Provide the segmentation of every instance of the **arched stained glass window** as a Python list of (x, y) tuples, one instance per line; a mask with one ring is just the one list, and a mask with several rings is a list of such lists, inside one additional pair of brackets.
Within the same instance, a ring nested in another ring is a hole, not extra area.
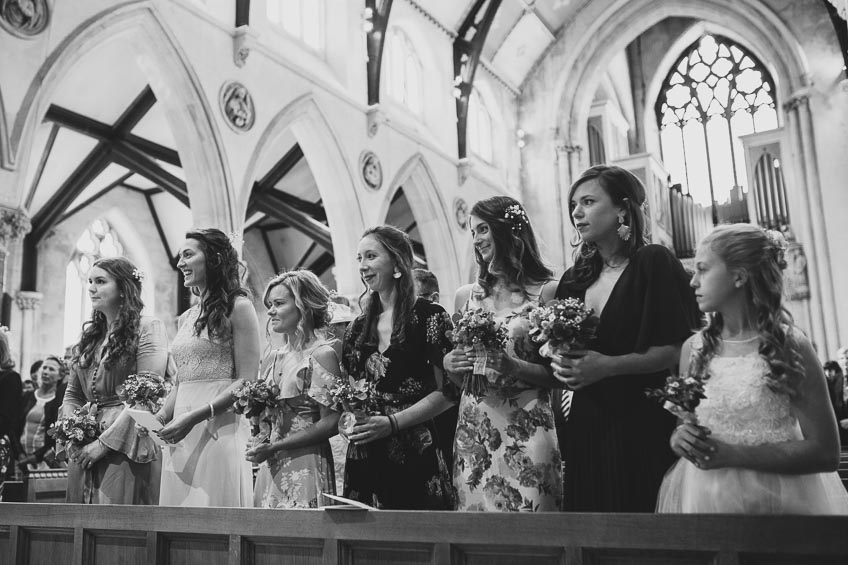
[(388, 95), (404, 105), (416, 114), (420, 114), (422, 110), (422, 85), (421, 81), (422, 67), (414, 47), (406, 34), (398, 28), (393, 28), (390, 32), (387, 48), (387, 60), (386, 78)]
[(476, 90), (472, 90), (469, 100), (468, 119), (468, 140), (471, 150), (487, 163), (493, 163), (493, 128), (491, 114)]
[(705, 35), (686, 50), (669, 72), (655, 106), (660, 132), (664, 163), (674, 183), (680, 183), (696, 202), (714, 206), (713, 216), (714, 222), (733, 221), (748, 221), (745, 204), (746, 178), (743, 147), (740, 136), (772, 129), (778, 127), (774, 83), (765, 67), (754, 55), (730, 40), (719, 36)]

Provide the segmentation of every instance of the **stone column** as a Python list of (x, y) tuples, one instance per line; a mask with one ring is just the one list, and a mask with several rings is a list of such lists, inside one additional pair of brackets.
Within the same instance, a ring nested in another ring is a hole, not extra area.
[(792, 95), (784, 106), (787, 112), (791, 133), (791, 140), (802, 177), (800, 185), (801, 195), (799, 202), (802, 208), (803, 222), (803, 237), (809, 243), (804, 247), (810, 259), (808, 273), (810, 279), (811, 297), (810, 306), (815, 332), (814, 338), (822, 355), (826, 356), (828, 351), (835, 351), (840, 345), (838, 326), (833, 306), (835, 302), (832, 273), (830, 267), (831, 259), (824, 220), (824, 211), (811, 116), (809, 104), (809, 92), (805, 89)]
[(7, 290), (10, 286), (8, 282), (12, 269), (10, 260), (17, 243), (32, 228), (27, 214), (22, 210), (0, 206), (0, 321), (8, 322), (12, 313), (6, 310), (11, 306), (11, 299), (6, 299)]
[(555, 143), (556, 156), (557, 204), (560, 226), (560, 241), (562, 252), (562, 265), (565, 270), (573, 264), (571, 244), (576, 234), (574, 229), (570, 222), (570, 212), (568, 198), (570, 188), (579, 173), (579, 161), (582, 147), (565, 140), (557, 139)]
[(15, 297), (16, 302), (22, 313), (22, 319), (20, 335), (20, 361), (21, 375), (28, 374), (28, 369), (33, 360), (33, 345), (35, 333), (35, 321), (36, 311), (40, 305), (43, 297), (42, 293), (34, 291), (18, 291)]

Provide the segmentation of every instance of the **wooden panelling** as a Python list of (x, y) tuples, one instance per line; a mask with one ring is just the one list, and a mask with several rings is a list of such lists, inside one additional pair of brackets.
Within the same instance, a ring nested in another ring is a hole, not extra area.
[(78, 565), (119, 563), (229, 565), (277, 563), (354, 564), (502, 564), (601, 565), (636, 564), (785, 565), (796, 563), (848, 564), (848, 517), (748, 516), (553, 513), (526, 515), (491, 513), (378, 511), (335, 512), (320, 510), (281, 510), (0, 503), (0, 565), (56, 564)]
[(495, 539), (493, 543), (485, 545), (476, 545), (456, 544), (451, 547), (451, 564), (456, 565), (513, 565), (518, 563), (530, 565), (561, 565), (564, 561), (564, 553), (563, 548), (530, 546), (518, 547), (504, 547), (497, 544)]
[(423, 565), (432, 563), (432, 544), (418, 544), (343, 542), (340, 547), (340, 565), (361, 565), (365, 564), (384, 565)]
[(671, 551), (661, 550), (635, 550), (583, 549), (582, 565), (712, 565), (715, 561), (716, 553), (712, 552)]
[(110, 563), (125, 565), (144, 565), (148, 564), (147, 553), (147, 536), (145, 532), (123, 531), (99, 531), (85, 531), (83, 543), (83, 564)]
[(58, 559), (63, 556), (67, 559), (73, 555), (74, 549), (74, 530), (67, 528), (54, 528), (28, 527), (19, 529), (18, 538), (18, 562), (28, 565), (55, 565)]
[(324, 539), (305, 540), (270, 538), (258, 538), (244, 537), (242, 541), (242, 563), (250, 565), (322, 565), (323, 561)]
[[(164, 534), (159, 538), (158, 547), (157, 564), (166, 565), (191, 565), (195, 564), (210, 565), (229, 565), (229, 536), (191, 535)], [(213, 512), (220, 509), (208, 509)], [(197, 530), (203, 530), (202, 526)]]

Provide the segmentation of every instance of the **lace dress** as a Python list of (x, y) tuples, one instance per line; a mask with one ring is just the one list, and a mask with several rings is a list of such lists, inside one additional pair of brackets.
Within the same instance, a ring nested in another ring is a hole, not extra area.
[[(461, 396), (454, 452), (454, 484), (458, 492), (458, 509), (469, 511), (559, 511), (562, 491), (561, 462), (551, 405), (551, 390), (531, 385), (512, 376), (493, 372), (488, 377), (488, 393), (480, 398), (465, 392)], [(495, 318), (508, 324), (509, 331), (508, 354), (530, 361), (534, 350), (528, 339), (529, 324), (527, 316), (518, 314), (524, 309), (537, 303), (537, 298), (527, 299), (523, 293), (515, 292), (510, 312)], [(466, 308), (494, 311), (493, 297), (484, 297), (482, 289), (475, 285)]]
[[(259, 467), (254, 493), (254, 506), (266, 508), (314, 508), (325, 505), (319, 493), (335, 494), (335, 477), (332, 453), (328, 439), (320, 443), (292, 450), (278, 451)], [(328, 391), (335, 378), (321, 366), (313, 356), (315, 351), (328, 342), (318, 341), (310, 344), (303, 350), (294, 350), (286, 346), (274, 352), (274, 360), (264, 379), (273, 379), (280, 388), (280, 403), (275, 411), (276, 423), (269, 441), (274, 442), (291, 434), (307, 428), (320, 420), (321, 406), (330, 406), (332, 402)]]
[[(160, 505), (249, 507), (253, 506), (252, 469), (244, 454), (249, 438), (248, 425), (244, 418), (231, 411), (226, 411), (195, 426), (179, 444), (163, 449), (164, 455), (161, 484)], [(178, 331), (172, 343), (172, 353), (177, 367), (174, 418), (207, 405), (230, 385), (236, 379), (232, 338), (211, 340), (205, 328), (200, 336), (194, 335), (194, 323), (199, 314), (199, 304), (182, 315)]]
[[(666, 513), (819, 514), (848, 514), (848, 496), (836, 472), (791, 475), (736, 468), (701, 470), (682, 457), (668, 472), (660, 490), (657, 511)], [(712, 431), (711, 437), (736, 445), (760, 445), (802, 439), (802, 433), (797, 420), (792, 413), (789, 396), (768, 389), (765, 379), (769, 369), (765, 360), (756, 353), (739, 357), (714, 357), (709, 364), (709, 378), (705, 384), (705, 397), (696, 410), (698, 422)]]

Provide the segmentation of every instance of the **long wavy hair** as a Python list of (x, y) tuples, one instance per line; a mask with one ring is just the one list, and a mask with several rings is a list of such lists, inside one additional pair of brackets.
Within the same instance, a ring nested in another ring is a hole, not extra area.
[[(786, 266), (782, 237), (751, 224), (729, 224), (719, 226), (702, 239), (699, 245), (707, 247), (721, 259), (730, 271), (744, 269), (748, 275), (745, 291), (748, 315), (760, 337), (759, 353), (769, 366), (770, 372), (767, 378), (767, 385), (772, 390), (792, 395), (797, 394), (804, 376), (802, 358), (793, 335), (794, 323), (791, 315), (783, 303), (783, 270)], [(707, 325), (702, 331), (702, 347), (694, 351), (689, 370), (689, 375), (706, 378), (709, 363), (721, 346), (720, 336), (724, 322), (721, 313), (707, 313)]]
[[(365, 230), (360, 239), (370, 236), (374, 237), (387, 251), (395, 267), (401, 274), (400, 278), (393, 279), (396, 286), (397, 296), (393, 314), (391, 342), (399, 345), (406, 340), (416, 298), (412, 269), (414, 258), (411, 240), (406, 233), (391, 225), (382, 225)], [(364, 319), (364, 327), (354, 344), (357, 348), (363, 345), (373, 345), (378, 342), (377, 321), (383, 307), (376, 293), (371, 293), (365, 284), (365, 289), (358, 300)]]
[[(276, 286), (283, 286), (292, 294), (299, 317), (294, 342), (289, 344), (296, 349), (301, 349), (321, 331), (328, 327), (331, 317), (329, 306), (330, 292), (313, 272), (306, 270), (294, 270), (280, 273), (269, 282), (264, 292), (263, 301), (266, 307), (270, 308), (269, 294)], [(266, 335), (270, 335), (266, 324)]]
[(109, 257), (96, 260), (92, 266), (102, 269), (115, 280), (119, 292), (120, 302), (118, 313), (111, 327), (107, 327), (106, 315), (98, 310), (94, 310), (90, 320), (84, 323), (80, 339), (73, 349), (72, 356), (72, 364), (77, 364), (83, 368), (89, 368), (96, 357), (99, 345), (106, 339), (103, 356), (109, 355), (103, 365), (110, 368), (116, 365), (129, 362), (136, 357), (141, 313), (144, 307), (141, 296), (142, 284), (136, 275), (137, 271), (133, 263), (123, 257)]
[[(586, 170), (571, 186), (568, 197), (570, 222), (575, 225), (572, 201), (575, 193), (580, 186), (591, 180), (596, 180), (615, 205), (623, 207), (625, 214), (624, 223), (631, 228), (631, 236), (624, 244), (626, 256), (632, 259), (640, 248), (646, 245), (646, 223), (642, 208), (646, 195), (644, 185), (634, 174), (627, 170), (617, 166), (597, 165)], [(595, 244), (578, 239), (575, 243), (574, 266), (565, 274), (565, 280), (569, 287), (576, 291), (583, 291), (593, 284), (598, 278), (603, 267), (603, 260)]]
[(486, 262), (475, 246), (474, 253), (478, 268), (477, 282), (483, 288), (485, 295), (489, 296), (496, 281), (500, 277), (504, 278), (508, 284), (519, 287), (526, 295), (526, 286), (541, 284), (552, 279), (553, 273), (542, 261), (532, 224), (527, 220), (507, 215), (507, 210), (515, 206), (523, 210), (518, 200), (505, 196), (496, 196), (476, 202), (469, 213), (486, 222), (489, 227), (493, 242), (493, 253), (491, 261)]
[(242, 283), (244, 272), (236, 251), (229, 239), (221, 230), (214, 228), (189, 230), (184, 237), (197, 241), (205, 257), (206, 286), (202, 293), (198, 288), (193, 287), (192, 292), (200, 297), (200, 313), (194, 324), (194, 334), (199, 336), (205, 327), (210, 337), (225, 338), (229, 336), (231, 331), (229, 317), (232, 313), (236, 299), (241, 296), (248, 297), (249, 292)]

